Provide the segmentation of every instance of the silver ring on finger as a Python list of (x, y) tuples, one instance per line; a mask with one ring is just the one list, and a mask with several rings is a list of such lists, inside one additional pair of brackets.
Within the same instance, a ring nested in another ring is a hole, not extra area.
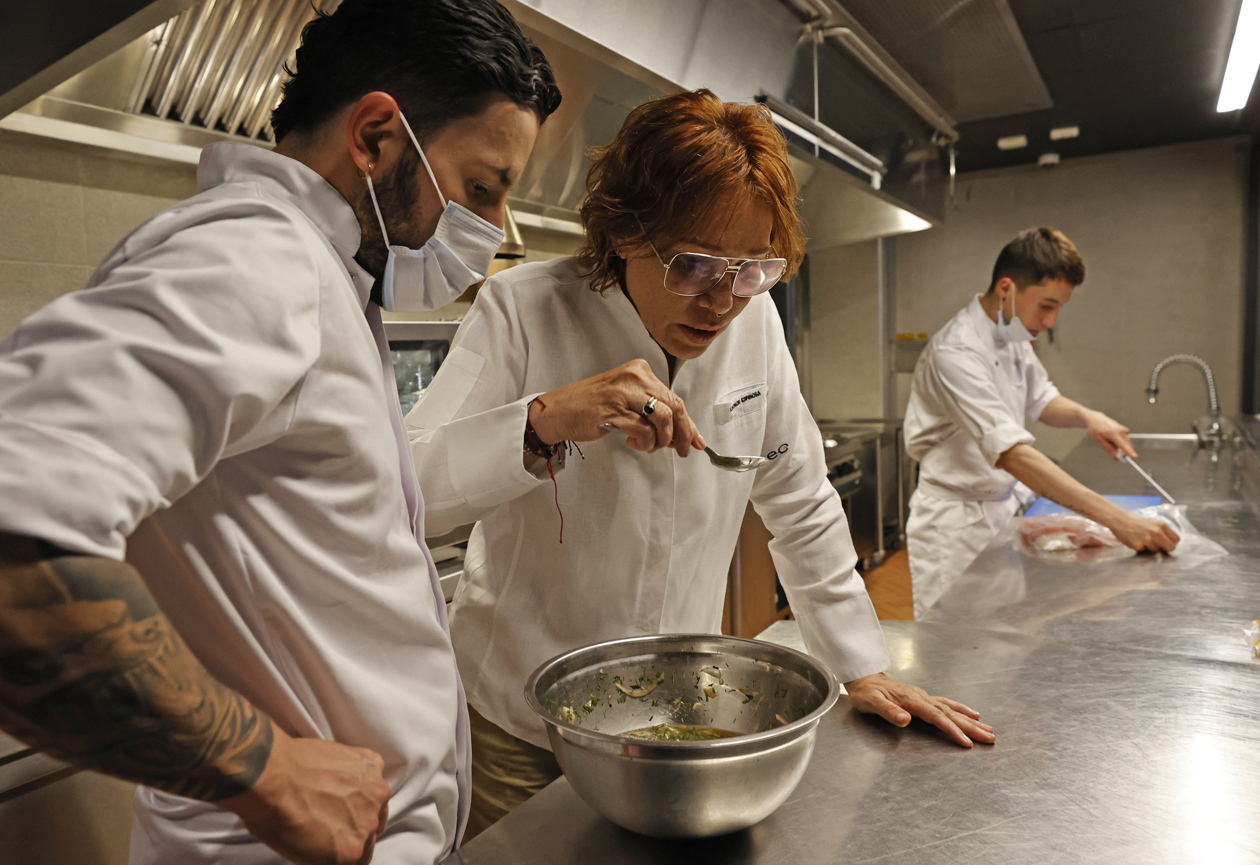
[(658, 401), (657, 397), (653, 396), (649, 396), (649, 398), (641, 411), (642, 414), (648, 416), (654, 414), (656, 405)]

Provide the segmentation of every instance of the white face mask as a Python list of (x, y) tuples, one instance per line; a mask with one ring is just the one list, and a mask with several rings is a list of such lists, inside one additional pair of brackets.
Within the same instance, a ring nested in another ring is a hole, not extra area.
[(391, 245), (370, 175), (365, 178), (388, 253), (386, 265), (381, 282), (383, 307), (390, 312), (409, 312), (435, 309), (455, 300), (470, 286), (486, 278), (491, 264), (504, 239), (504, 232), (461, 205), (444, 197), (424, 153), (409, 124), (400, 112), (400, 119), (417, 150), (444, 207), (433, 235), (420, 249)]
[(1016, 315), (1014, 306), (1015, 290), (1010, 291), (1012, 316), (1009, 321), (1004, 318), (1003, 313), (1004, 302), (1000, 300), (998, 313), (997, 330), (1000, 341), (1004, 344), (1034, 341), (1036, 338)]

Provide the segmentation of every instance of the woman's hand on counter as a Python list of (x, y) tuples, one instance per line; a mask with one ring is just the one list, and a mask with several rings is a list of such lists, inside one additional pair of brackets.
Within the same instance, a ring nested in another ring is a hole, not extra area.
[[(544, 394), (530, 406), (530, 424), (545, 444), (555, 444), (562, 441), (586, 442), (603, 438), (609, 432), (600, 425), (611, 424), (626, 433), (628, 447), (649, 453), (669, 446), (685, 457), (692, 448), (702, 448), (705, 443), (689, 416), (683, 401), (655, 376), (646, 360), (636, 359), (596, 376), (574, 382)], [(652, 413), (645, 415), (642, 410), (652, 396), (656, 398)]]
[(981, 722), (979, 713), (963, 704), (948, 698), (930, 695), (921, 688), (894, 680), (882, 673), (877, 673), (844, 684), (852, 703), (861, 712), (878, 715), (898, 727), (906, 727), (915, 716), (939, 728), (958, 744), (965, 747), (972, 747), (975, 741), (991, 745), (996, 739), (993, 727)]
[(251, 834), (288, 860), (299, 865), (365, 865), (371, 861), (376, 840), (387, 827), (390, 788), (383, 776), (383, 758), (371, 750), (317, 739), (292, 738), (275, 726), (272, 752), (261, 776), (250, 792), (216, 803), (240, 817)]

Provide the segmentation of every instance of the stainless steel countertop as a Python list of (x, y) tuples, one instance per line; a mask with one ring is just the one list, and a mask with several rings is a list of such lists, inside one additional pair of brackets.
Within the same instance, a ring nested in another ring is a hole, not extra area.
[[(1249, 654), (1240, 634), (1245, 623), (1260, 617), (1260, 473), (1255, 452), (1246, 447), (1222, 447), (1215, 462), (1191, 441), (1135, 440), (1142, 466), (1186, 509), (1189, 520), (1201, 533), (1225, 547), (1231, 555), (1194, 566), (1184, 567), (1176, 558), (1137, 556), (1113, 562), (1072, 566), (1035, 560), (1019, 553), (1009, 544), (990, 547), (925, 616), (922, 621), (1008, 630), (1079, 644), (1086, 642), (1208, 659), (1249, 663)], [(1065, 459), (1062, 467), (1097, 491), (1108, 494), (1152, 495), (1156, 494), (1130, 466), (1112, 460), (1098, 446), (1087, 440)]]
[[(648, 839), (615, 827), (586, 807), (562, 778), (446, 861), (468, 865), (706, 863), (1014, 863), (1254, 863), (1260, 860), (1260, 664), (1251, 663), (1241, 624), (1260, 615), (1260, 477), (1253, 452), (1226, 449), (1216, 463), (1184, 442), (1140, 442), (1143, 463), (1174, 496), (1189, 503), (1192, 523), (1232, 553), (1198, 568), (1184, 568), (1174, 559), (1144, 558), (1069, 568), (1023, 558), (1021, 578), (1004, 587), (984, 584), (984, 571), (966, 573), (949, 593), (949, 603), (920, 622), (885, 622), (894, 675), (971, 704), (998, 728), (998, 745), (961, 750), (918, 722), (904, 731), (854, 712), (845, 697), (822, 722), (811, 767), (792, 797), (776, 813), (754, 828), (722, 838), (687, 842)], [(1102, 493), (1146, 493), (1133, 469), (1109, 461), (1088, 441), (1065, 461), (1065, 468)], [(763, 636), (789, 644), (800, 639), (794, 623), (779, 623)], [(982, 608), (962, 609), (967, 598)]]

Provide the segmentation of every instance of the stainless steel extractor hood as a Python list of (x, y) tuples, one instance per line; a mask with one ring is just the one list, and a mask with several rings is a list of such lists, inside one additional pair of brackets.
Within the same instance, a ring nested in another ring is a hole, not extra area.
[[(242, 141), (269, 148), (273, 141), (268, 115), (278, 99), (286, 63), (291, 61), (305, 23), (319, 11), (332, 11), (341, 0), (204, 0), (172, 18), (133, 35), (126, 44), (0, 120), (0, 128), (106, 147), (143, 157), (196, 163), (202, 145), (216, 141)], [(644, 101), (682, 88), (678, 83), (546, 13), (558, 4), (505, 0), (509, 8), (550, 60), (565, 98), (557, 113), (543, 125), (532, 157), (510, 200), (515, 227), (581, 234), (576, 212), (585, 193), (589, 149), (611, 140), (631, 109)], [(931, 223), (923, 213), (888, 196), (800, 148), (793, 149), (794, 165), (803, 193), (803, 209), (815, 248), (925, 228)], [(725, 75), (723, 54), (697, 44), (678, 46), (689, 58), (685, 77)], [(744, 69), (741, 87), (770, 76), (782, 79), (795, 59), (788, 57), (763, 72)], [(763, 7), (783, 19), (779, 28), (798, 25), (772, 0)], [(752, 14), (763, 0), (739, 0), (740, 14)], [(794, 30), (783, 30), (785, 50), (793, 50)], [(516, 243), (503, 254), (524, 254), (523, 244)], [(627, 16), (630, 5), (614, 7)], [(777, 79), (772, 88), (781, 91), (784, 82)]]
[(216, 140), (247, 141), (269, 147), (274, 141), (268, 117), (279, 96), (286, 62), (291, 61), (303, 26), (318, 13), (336, 8), (337, 0), (205, 0), (131, 39), (125, 46), (66, 80), (0, 122), (1, 128), (104, 146), (146, 156), (195, 163), (201, 146)]
[(0, 5), (0, 118), (8, 114), (136, 38), (140, 34), (178, 14), (196, 0), (94, 0), (90, 4), (78, 0), (40, 0), (36, 2), (7, 2)]

